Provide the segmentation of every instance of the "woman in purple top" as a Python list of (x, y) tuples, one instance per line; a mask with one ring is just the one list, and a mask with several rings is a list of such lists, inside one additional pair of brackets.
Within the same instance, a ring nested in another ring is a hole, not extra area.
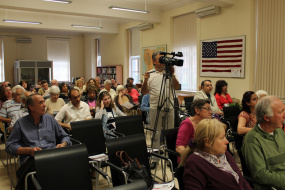
[(187, 190), (191, 189), (192, 190), (205, 189), (209, 190), (224, 189), (238, 190), (251, 189), (250, 185), (247, 182), (243, 177), (234, 159), (228, 151), (227, 153), (227, 146), (228, 142), (225, 136), (225, 132), (226, 126), (222, 123), (215, 119), (203, 119), (198, 125), (193, 139), (190, 140), (187, 147), (183, 153), (181, 157), (181, 163), (180, 165), (184, 166), (184, 174), (183, 178), (185, 189)]
[[(190, 113), (191, 117), (189, 117), (183, 121), (180, 125), (177, 137), (176, 144), (176, 152), (180, 154), (181, 155), (187, 144), (189, 140), (194, 138), (194, 133), (198, 123), (203, 119), (206, 118), (211, 118), (212, 110), (211, 111), (210, 101), (208, 100), (200, 99), (192, 102), (190, 110)], [(178, 157), (177, 162), (180, 163), (180, 157)]]

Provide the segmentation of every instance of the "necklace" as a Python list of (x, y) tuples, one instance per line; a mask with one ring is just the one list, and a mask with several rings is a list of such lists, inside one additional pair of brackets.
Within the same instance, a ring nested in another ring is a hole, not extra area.
[(196, 122), (193, 118), (192, 116), (190, 119), (190, 120), (196, 124), (198, 124), (198, 122)]

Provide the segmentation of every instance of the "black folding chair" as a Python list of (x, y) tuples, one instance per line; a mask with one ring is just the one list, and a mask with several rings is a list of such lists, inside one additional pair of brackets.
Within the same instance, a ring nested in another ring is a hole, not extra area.
[(92, 184), (90, 175), (88, 158), (87, 153), (87, 147), (83, 144), (79, 144), (81, 145), (77, 145), (60, 148), (51, 149), (39, 151), (35, 152), (34, 156), (35, 164), (36, 171), (31, 173), (27, 174), (25, 182), (27, 187), (27, 179), (30, 175), (36, 189), (45, 189), (60, 190), (65, 189), (76, 190), (81, 189), (88, 190), (92, 190)]

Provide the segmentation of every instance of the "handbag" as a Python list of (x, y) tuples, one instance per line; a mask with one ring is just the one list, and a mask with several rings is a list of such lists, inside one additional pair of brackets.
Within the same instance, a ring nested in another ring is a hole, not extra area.
[(146, 182), (148, 189), (152, 189), (154, 182), (153, 178), (150, 176), (146, 169), (144, 165), (140, 164), (140, 163), (137, 158), (133, 159), (130, 158), (128, 154), (124, 151), (118, 151), (117, 150), (116, 155), (120, 160), (122, 165), (123, 170), (127, 173), (127, 179), (128, 183), (131, 183), (139, 180), (143, 180)]

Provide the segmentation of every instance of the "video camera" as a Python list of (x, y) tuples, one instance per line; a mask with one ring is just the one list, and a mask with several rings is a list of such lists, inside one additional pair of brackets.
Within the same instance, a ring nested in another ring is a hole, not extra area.
[[(160, 52), (160, 55), (164, 55), (160, 57), (159, 60), (160, 63), (163, 64), (170, 66), (179, 66), (179, 67), (183, 66), (183, 64), (184, 60), (180, 59), (173, 58), (176, 56), (179, 57), (183, 57), (183, 56), (182, 52), (178, 52), (176, 55), (175, 52), (168, 53), (166, 52)], [(172, 57), (166, 57), (166, 55), (172, 55)]]

